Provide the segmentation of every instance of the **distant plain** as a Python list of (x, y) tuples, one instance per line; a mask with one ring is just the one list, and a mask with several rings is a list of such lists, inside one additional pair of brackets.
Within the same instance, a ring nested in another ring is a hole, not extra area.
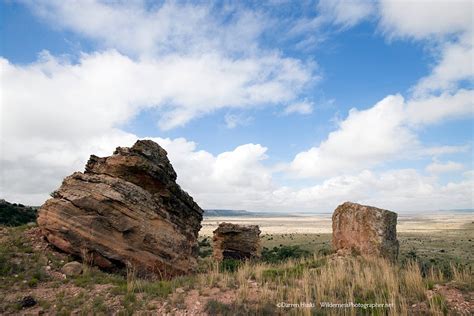
[[(400, 261), (417, 258), (426, 262), (441, 261), (446, 263), (455, 262), (469, 266), (474, 269), (474, 212), (439, 211), (430, 213), (414, 214), (402, 214), (398, 215), (397, 232), (400, 243)], [(202, 228), (200, 232), (201, 238), (212, 235), (212, 231), (222, 222), (228, 222), (247, 225), (259, 225), (262, 235), (262, 246), (268, 248), (278, 247), (282, 245), (295, 245), (311, 252), (330, 251), (331, 247), (331, 214), (318, 214), (320, 215), (276, 216), (221, 216), (205, 217), (202, 223)]]
[[(267, 215), (261, 216), (220, 216), (204, 217), (202, 224), (201, 235), (210, 236), (219, 223), (224, 222), (228, 222), (246, 225), (259, 225), (263, 234), (320, 234), (331, 233), (332, 229), (331, 222), (331, 214), (320, 214), (318, 215), (305, 215), (285, 216), (279, 215), (271, 216)], [(470, 211), (464, 212), (441, 211), (435, 212), (416, 214), (402, 214), (398, 216), (397, 232), (402, 233), (430, 233), (451, 230), (463, 229), (468, 224), (474, 222), (474, 212)]]

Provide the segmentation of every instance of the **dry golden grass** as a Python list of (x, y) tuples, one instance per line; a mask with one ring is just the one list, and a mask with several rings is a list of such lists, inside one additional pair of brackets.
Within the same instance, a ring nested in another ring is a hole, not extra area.
[[(320, 304), (326, 302), (331, 303), (390, 304), (390, 307), (368, 308), (369, 314), (392, 315), (407, 315), (411, 314), (410, 307), (414, 304), (425, 303), (426, 312), (436, 315), (446, 312), (446, 305), (442, 297), (438, 295), (429, 298), (425, 295), (433, 284), (446, 281), (441, 272), (433, 268), (424, 278), (418, 264), (414, 262), (410, 262), (402, 267), (380, 258), (362, 257), (319, 257), (315, 256), (311, 258), (292, 260), (277, 264), (271, 264), (259, 262), (245, 262), (234, 272), (219, 271), (216, 267), (200, 279), (204, 281), (200, 286), (212, 286), (211, 280), (225, 280), (224, 287), (236, 284), (236, 305), (248, 304), (258, 306), (262, 306), (270, 304), (274, 306), (279, 302), (294, 303), (315, 303), (315, 308), (286, 308), (275, 309), (275, 313), (289, 313), (297, 315), (312, 315), (316, 311), (331, 315), (347, 314), (352, 315), (360, 314), (361, 307), (343, 308), (322, 308)], [(465, 283), (473, 282), (472, 275), (467, 271), (461, 271), (453, 265), (453, 281)], [(256, 282), (255, 289), (248, 285)]]

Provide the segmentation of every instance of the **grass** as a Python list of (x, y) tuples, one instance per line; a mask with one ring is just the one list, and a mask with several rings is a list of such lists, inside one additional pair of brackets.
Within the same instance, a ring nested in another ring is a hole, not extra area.
[(7, 289), (14, 285), (18, 285), (20, 288), (35, 287), (41, 282), (47, 281), (49, 278), (45, 270), (45, 266), (49, 259), (43, 254), (39, 252), (34, 252), (31, 245), (24, 235), (24, 233), (27, 228), (26, 225), (9, 229), (9, 235), (0, 245), (0, 289)]
[[(0, 240), (0, 314), (17, 313), (19, 308), (17, 301), (22, 297), (6, 298), (9, 291), (21, 293), (43, 288), (54, 289), (52, 298), (37, 298), (38, 303), (48, 314), (67, 315), (72, 313), (102, 315), (114, 314), (131, 315), (137, 311), (152, 311), (167, 302), (170, 314), (174, 308), (186, 308), (188, 294), (195, 289), (202, 303), (202, 310), (212, 315), (314, 315), (337, 314), (334, 309), (320, 307), (321, 302), (344, 303), (350, 302), (363, 304), (384, 303), (393, 304), (391, 308), (372, 308), (365, 313), (376, 315), (396, 315), (411, 314), (411, 305), (424, 303), (426, 314), (442, 315), (450, 313), (448, 301), (438, 292), (428, 297), (427, 290), (435, 290), (437, 284), (448, 284), (465, 293), (473, 290), (472, 255), (468, 252), (457, 258), (453, 258), (458, 251), (450, 248), (459, 247), (466, 250), (473, 245), (468, 242), (471, 232), (448, 233), (445, 244), (436, 236), (413, 235), (401, 236), (401, 249), (399, 262), (394, 264), (381, 259), (358, 257), (337, 258), (331, 255), (328, 236), (307, 234), (265, 235), (263, 239), (262, 259), (243, 262), (228, 259), (218, 264), (208, 255), (201, 255), (197, 274), (160, 281), (145, 280), (137, 277), (132, 266), (128, 267), (126, 275), (110, 274), (88, 266), (81, 275), (63, 280), (52, 280), (44, 268), (49, 265), (53, 271), (59, 271), (65, 261), (72, 259), (58, 256), (53, 252), (37, 251), (25, 235), (25, 227), (8, 228), (8, 235)], [(288, 308), (275, 306), (279, 302), (310, 302), (315, 304), (314, 308)], [(202, 254), (212, 248), (212, 241), (202, 238), (199, 243)], [(350, 308), (343, 311), (348, 314), (365, 314), (360, 309)], [(232, 298), (222, 301), (223, 293)], [(74, 288), (74, 293), (68, 290)]]

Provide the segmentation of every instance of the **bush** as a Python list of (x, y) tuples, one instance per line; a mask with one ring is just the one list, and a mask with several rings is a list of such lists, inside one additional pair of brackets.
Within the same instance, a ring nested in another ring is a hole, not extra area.
[(291, 258), (296, 259), (304, 257), (308, 257), (311, 253), (309, 251), (302, 249), (298, 246), (286, 246), (280, 245), (280, 247), (274, 247), (273, 249), (263, 248), (262, 255), (261, 259), (265, 262), (272, 263), (276, 263), (287, 260)]

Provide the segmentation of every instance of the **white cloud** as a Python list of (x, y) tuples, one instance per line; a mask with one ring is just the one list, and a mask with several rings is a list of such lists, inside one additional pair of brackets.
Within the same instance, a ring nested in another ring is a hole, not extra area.
[(287, 170), (292, 174), (304, 178), (318, 178), (345, 174), (382, 164), (385, 162), (428, 155), (439, 155), (456, 152), (465, 151), (466, 146), (454, 146), (424, 147), (417, 138), (417, 129), (425, 125), (434, 123), (451, 118), (459, 118), (473, 113), (473, 92), (469, 90), (459, 90), (456, 94), (452, 95), (446, 93), (437, 97), (431, 96), (426, 99), (411, 100), (406, 103), (401, 95), (388, 96), (369, 109), (361, 111), (354, 109), (350, 111), (348, 117), (338, 124), (338, 129), (330, 133), (326, 140), (322, 141), (319, 145), (297, 154)]
[(260, 49), (258, 39), (267, 20), (259, 13), (228, 7), (221, 12), (217, 12), (210, 6), (166, 2), (162, 5), (147, 8), (144, 2), (110, 2), (92, 1), (68, 3), (61, 1), (25, 1), (34, 12), (55, 27), (69, 30), (95, 40), (102, 50), (90, 54), (80, 53), (75, 62), (63, 57), (55, 57), (44, 51), (37, 61), (27, 65), (16, 65), (0, 57), (1, 97), (1, 155), (2, 173), (1, 194), (13, 200), (36, 204), (58, 185), (61, 179), (75, 170), (81, 170), (91, 152), (101, 155), (110, 154), (115, 146), (130, 145), (137, 137), (124, 132), (120, 129), (141, 111), (153, 107), (160, 114), (157, 124), (164, 130), (183, 125), (197, 117), (222, 108), (245, 108), (266, 106), (290, 102), (297, 97), (305, 85), (313, 80), (313, 66), (296, 59), (283, 57), (279, 52)]
[(337, 175), (366, 168), (391, 158), (406, 149), (415, 147), (417, 143), (415, 135), (408, 129), (403, 126), (404, 116), (404, 98), (398, 95), (387, 97), (368, 110), (360, 111), (352, 109), (346, 119), (339, 123), (338, 129), (328, 135), (327, 139), (318, 146), (297, 154), (291, 164), (290, 170), (300, 177), (321, 177)]
[[(39, 62), (24, 66), (15, 66), (4, 59), (0, 59), (3, 91), (5, 131), (17, 135), (31, 133), (40, 129), (62, 133), (66, 136), (72, 133), (85, 133), (71, 127), (88, 121), (88, 133), (95, 134), (98, 129), (106, 129), (125, 122), (140, 110), (149, 107), (159, 107), (165, 112), (159, 123), (162, 128), (169, 129), (186, 123), (196, 116), (224, 107), (247, 107), (264, 104), (275, 104), (291, 100), (312, 76), (299, 61), (272, 55), (260, 58), (229, 60), (213, 54), (196, 57), (185, 57), (171, 56), (157, 60), (134, 61), (114, 50), (89, 55), (83, 54), (78, 64), (66, 63), (45, 53)], [(20, 128), (16, 122), (19, 118), (33, 125), (28, 129)], [(29, 88), (27, 94), (23, 93), (25, 87)]]
[(148, 5), (143, 1), (94, 1), (66, 2), (59, 0), (48, 0), (42, 1), (24, 0), (33, 13), (50, 23), (53, 27), (69, 30), (95, 40), (106, 48), (112, 48), (138, 56), (149, 56), (164, 55), (178, 51), (182, 54), (193, 54), (214, 51), (225, 51), (229, 54), (238, 53), (250, 54), (257, 50), (258, 39), (268, 20), (260, 13), (242, 9), (235, 6), (228, 5), (219, 11), (211, 5), (186, 3), (170, 1)]
[(464, 167), (461, 163), (457, 163), (452, 161), (448, 161), (444, 163), (436, 161), (434, 161), (426, 167), (426, 171), (433, 174), (444, 173), (445, 173), (462, 170)]
[[(265, 164), (267, 148), (257, 144), (247, 144), (239, 146), (232, 150), (215, 155), (197, 148), (197, 144), (182, 138), (173, 139), (151, 138), (166, 149), (171, 162), (178, 175), (177, 182), (204, 208), (220, 208), (243, 209), (266, 211), (331, 211), (342, 202), (348, 200), (374, 205), (398, 211), (414, 211), (445, 208), (466, 208), (473, 207), (472, 192), (474, 178), (469, 177), (457, 183), (439, 184), (435, 178), (423, 176), (413, 169), (394, 170), (377, 173), (365, 170), (353, 175), (331, 177), (319, 184), (307, 186), (300, 189), (279, 185), (274, 178), (273, 167)], [(18, 158), (25, 159), (23, 165), (9, 160), (3, 169), (1, 193), (5, 199), (36, 205), (40, 204), (47, 198), (47, 194), (58, 187), (63, 177), (75, 171), (82, 169), (89, 155), (93, 153), (101, 156), (110, 155), (116, 146), (131, 146), (136, 139), (135, 135), (119, 132), (91, 140), (74, 142), (39, 144), (33, 140), (29, 143), (21, 144), (33, 149), (49, 146), (51, 152), (42, 155), (42, 159), (25, 154)]]
[(379, 13), (381, 17), (380, 25), (387, 34), (392, 37), (409, 37), (417, 39), (422, 39), (435, 36), (443, 36), (465, 31), (472, 28), (472, 21), (473, 3), (469, 0), (460, 0), (448, 1), (440, 0), (436, 1), (422, 0), (409, 1), (389, 0), (381, 0), (379, 6)]
[(379, 7), (380, 20), (379, 26), (389, 38), (405, 38), (428, 41), (434, 48), (436, 62), (430, 74), (421, 79), (413, 89), (414, 95), (424, 95), (441, 91), (455, 91), (461, 81), (467, 80), (472, 82), (474, 77), (473, 58), (474, 51), (473, 46), (474, 25), (472, 13), (474, 9), (474, 4), (471, 0), (439, 1), (411, 1), (381, 0)]
[(436, 123), (443, 120), (468, 116), (472, 116), (474, 113), (474, 90), (467, 90), (461, 89), (452, 94), (445, 92), (438, 96), (430, 96), (423, 98), (408, 100), (406, 108), (406, 115), (408, 123), (417, 125), (421, 124), (423, 125)]
[(273, 167), (265, 164), (267, 148), (257, 144), (245, 144), (230, 151), (214, 155), (202, 150), (198, 150), (196, 143), (181, 139), (169, 139), (153, 138), (167, 150), (171, 161), (178, 174), (178, 183), (193, 196), (203, 208), (224, 208), (269, 211), (332, 211), (338, 205), (347, 200), (374, 205), (398, 211), (415, 211), (457, 207), (462, 208), (473, 207), (473, 195), (468, 193), (472, 190), (473, 178), (469, 176), (457, 183), (440, 184), (436, 177), (423, 176), (414, 169), (391, 170), (377, 173), (367, 170), (351, 175), (331, 177), (316, 185), (311, 185), (298, 189), (278, 184), (274, 178)]
[(318, 2), (317, 8), (319, 13), (325, 20), (329, 20), (334, 24), (339, 25), (345, 28), (354, 26), (374, 13), (375, 5), (374, 1), (360, 0), (353, 0), (349, 1), (339, 0), (322, 0)]
[[(91, 153), (101, 156), (110, 155), (117, 146), (130, 146), (137, 140), (136, 136), (113, 129), (96, 136), (88, 136), (64, 139), (33, 136), (24, 138), (12, 137), (1, 139), (1, 148), (0, 163), (2, 167), (0, 171), (0, 195), (7, 200), (32, 205), (40, 205), (48, 198), (48, 194), (59, 187), (63, 178), (75, 171), (82, 171)], [(72, 129), (81, 129), (81, 126), (71, 126)], [(27, 128), (28, 124), (24, 123), (23, 127)]]
[[(286, 110), (305, 114), (311, 110), (307, 103), (297, 103), (303, 87), (315, 79), (314, 66), (260, 47), (258, 39), (269, 25), (266, 15), (226, 5), (218, 15), (212, 6), (170, 2), (146, 8), (145, 2), (51, 1), (26, 1), (34, 12), (55, 27), (72, 31), (95, 40), (102, 50), (92, 54), (81, 54), (76, 63), (44, 53), (39, 60), (29, 65), (16, 65), (0, 58), (1, 94), (1, 196), (10, 200), (39, 205), (65, 176), (82, 168), (90, 154), (109, 155), (116, 146), (130, 146), (137, 137), (119, 128), (144, 109), (153, 107), (161, 113), (159, 124), (164, 130), (183, 125), (194, 118), (222, 108), (239, 109), (276, 104), (292, 104)], [(291, 165), (293, 171), (304, 177), (329, 177), (321, 183), (298, 189), (276, 184), (274, 168), (265, 164), (267, 148), (259, 144), (245, 144), (227, 152), (214, 154), (198, 149), (195, 143), (182, 139), (155, 139), (168, 150), (170, 158), (178, 174), (178, 181), (204, 208), (243, 208), (257, 210), (285, 210), (330, 211), (342, 201), (352, 200), (398, 210), (414, 210), (473, 206), (472, 177), (442, 186), (435, 177), (426, 177), (411, 169), (375, 173), (364, 169), (415, 151), (427, 156), (466, 150), (465, 146), (422, 147), (415, 136), (417, 127), (472, 113), (472, 90), (457, 90), (458, 81), (468, 79), (473, 71), (462, 67), (473, 50), (465, 13), (455, 5), (444, 10), (441, 20), (432, 7), (415, 14), (409, 4), (406, 9), (384, 1), (381, 26), (389, 36), (423, 39), (457, 34), (448, 42), (436, 42), (442, 52), (432, 74), (420, 80), (416, 89), (417, 98), (405, 102), (401, 96), (389, 96), (368, 110), (353, 110), (319, 146), (297, 155)], [(362, 1), (344, 2), (322, 1), (319, 5), (321, 15), (306, 26), (316, 27), (322, 23), (332, 23), (343, 28), (353, 26), (373, 13), (372, 3)], [(231, 126), (240, 123), (229, 116), (228, 122)], [(446, 89), (435, 96), (428, 93)]]
[(303, 101), (301, 102), (294, 103), (288, 106), (284, 109), (283, 114), (287, 115), (295, 113), (305, 115), (311, 114), (313, 111), (313, 102)]
[(451, 146), (447, 145), (449, 146), (443, 146), (431, 147), (423, 148), (419, 150), (419, 155), (422, 156), (434, 156), (434, 157), (442, 155), (457, 153), (463, 153), (468, 151), (470, 147), (469, 145), (457, 146)]
[(306, 13), (314, 11), (315, 16), (307, 16), (306, 14), (290, 24), (289, 29), (288, 36), (292, 36), (301, 37), (294, 47), (299, 50), (305, 50), (312, 49), (328, 39), (330, 31), (334, 31), (330, 27), (336, 27), (338, 31), (344, 30), (353, 26), (372, 16), (375, 12), (375, 2), (364, 0), (353, 0), (349, 1), (341, 0), (319, 0), (315, 8), (313, 3), (309, 4), (304, 2), (299, 3), (304, 7), (303, 11)]
[(154, 107), (162, 113), (158, 124), (165, 130), (181, 125), (198, 116), (222, 108), (245, 108), (290, 101), (311, 76), (298, 60), (283, 58), (277, 55), (232, 60), (213, 54), (190, 57), (170, 56), (159, 59), (146, 59), (135, 61), (113, 50), (98, 53), (81, 55), (77, 64), (44, 53), (37, 62), (27, 65), (15, 65), (0, 57), (0, 75), (2, 82), (1, 111), (1, 148), (2, 180), (0, 191), (3, 197), (32, 204), (40, 203), (59, 183), (64, 176), (81, 169), (91, 153), (110, 154), (115, 146), (131, 144), (136, 137), (120, 130), (121, 126), (130, 120), (143, 109)]
[(474, 52), (472, 35), (463, 36), (460, 41), (453, 43), (449, 42), (442, 45), (441, 51), (441, 55), (436, 66), (432, 70), (431, 74), (421, 79), (413, 89), (416, 95), (421, 95), (437, 91), (454, 90), (458, 87), (458, 82), (465, 80), (472, 81), (474, 77)]

